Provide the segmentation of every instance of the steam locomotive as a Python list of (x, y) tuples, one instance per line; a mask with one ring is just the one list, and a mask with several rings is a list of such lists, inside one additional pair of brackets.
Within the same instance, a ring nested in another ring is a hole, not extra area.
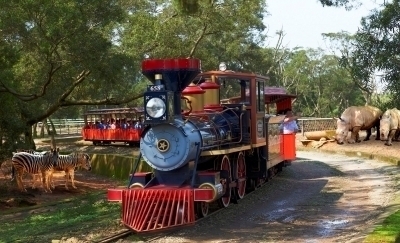
[[(269, 78), (251, 73), (234, 72), (226, 69), (226, 65), (222, 64), (219, 71), (201, 72), (201, 62), (197, 59), (149, 59), (142, 62), (142, 72), (154, 85), (149, 85), (144, 95), (144, 112), (146, 127), (141, 134), (140, 143), (140, 153), (136, 167), (130, 176), (128, 189), (108, 189), (108, 200), (122, 202), (122, 220), (125, 226), (136, 232), (148, 232), (195, 223), (196, 218), (208, 216), (210, 203), (216, 203), (223, 208), (243, 198), (247, 190), (254, 190), (286, 166), (286, 162), (295, 159), (295, 134), (279, 134), (279, 128), (284, 116), (269, 115), (270, 110), (278, 111), (290, 108), (293, 100), (297, 96), (286, 94), (285, 89), (265, 86)], [(153, 168), (153, 172), (137, 172), (137, 166), (141, 158)], [(220, 96), (230, 96), (224, 100)]]

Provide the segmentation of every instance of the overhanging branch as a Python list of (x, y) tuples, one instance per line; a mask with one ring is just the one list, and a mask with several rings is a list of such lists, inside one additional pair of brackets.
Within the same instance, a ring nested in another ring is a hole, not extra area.
[(33, 124), (44, 119), (48, 117), (52, 114), (57, 111), (64, 101), (72, 92), (75, 88), (77, 86), (84, 81), (89, 74), (90, 74), (90, 70), (84, 70), (77, 76), (75, 80), (65, 91), (54, 104), (49, 107), (44, 114), (38, 116), (28, 121), (28, 123)]
[(47, 79), (46, 81), (41, 88), (41, 92), (37, 94), (25, 94), (19, 93), (15, 90), (11, 88), (6, 86), (1, 80), (0, 83), (0, 92), (6, 92), (11, 94), (17, 98), (21, 100), (26, 102), (34, 100), (44, 96), (46, 92), (48, 86), (52, 81), (53, 74), (59, 69), (62, 67), (60, 66), (56, 66), (55, 67), (53, 63), (50, 63), (50, 68), (48, 72)]
[(76, 101), (68, 100), (62, 101), (60, 105), (62, 107), (74, 106), (81, 105), (119, 105), (128, 103), (135, 100), (143, 97), (143, 94), (140, 94), (133, 97), (125, 99), (120, 100), (112, 99), (106, 98), (108, 99), (98, 100), (80, 100)]

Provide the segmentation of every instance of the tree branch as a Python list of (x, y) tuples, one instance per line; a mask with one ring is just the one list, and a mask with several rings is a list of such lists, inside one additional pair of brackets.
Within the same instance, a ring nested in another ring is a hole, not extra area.
[(59, 98), (57, 102), (56, 102), (47, 109), (43, 114), (28, 121), (29, 122), (27, 123), (32, 125), (48, 117), (55, 112), (56, 112), (61, 105), (64, 101), (72, 92), (75, 88), (77, 86), (84, 81), (89, 74), (90, 74), (90, 70), (84, 70), (78, 75), (73, 83)]
[(13, 89), (7, 87), (4, 83), (0, 81), (0, 92), (6, 92), (11, 94), (17, 98), (23, 101), (31, 101), (39, 98), (44, 96), (46, 94), (47, 88), (53, 80), (53, 75), (63, 66), (61, 65), (57, 65), (53, 62), (52, 62), (50, 58), (53, 53), (55, 53), (59, 58), (59, 54), (57, 53), (57, 49), (58, 43), (57, 43), (49, 54), (50, 55), (47, 55), (46, 59), (50, 65), (50, 69), (47, 73), (47, 77), (46, 81), (43, 85), (40, 90), (41, 90), (40, 93), (36, 94), (23, 94), (19, 93)]
[(200, 35), (195, 42), (193, 47), (190, 52), (189, 56), (186, 58), (192, 58), (197, 48), (197, 47), (202, 39), (204, 38), (205, 34), (206, 31), (208, 26), (207, 25), (205, 22), (204, 25)]
[(138, 94), (136, 96), (120, 100), (117, 100), (108, 98), (101, 100), (81, 100), (77, 101), (67, 100), (63, 101), (60, 106), (63, 107), (73, 106), (80, 105), (119, 105), (128, 103), (135, 100), (143, 97), (143, 94)]

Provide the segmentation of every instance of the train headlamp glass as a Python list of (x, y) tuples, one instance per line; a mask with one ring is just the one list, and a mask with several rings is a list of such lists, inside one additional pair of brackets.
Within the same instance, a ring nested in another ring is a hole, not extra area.
[(166, 105), (164, 101), (162, 99), (158, 98), (152, 98), (147, 102), (146, 107), (146, 111), (149, 116), (153, 118), (158, 118), (164, 115), (166, 111)]
[(219, 65), (219, 70), (222, 71), (226, 71), (227, 67), (225, 63), (223, 62), (222, 61)]

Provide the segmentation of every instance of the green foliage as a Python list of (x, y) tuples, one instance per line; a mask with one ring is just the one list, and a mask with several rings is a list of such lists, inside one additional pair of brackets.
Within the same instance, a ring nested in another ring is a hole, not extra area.
[[(387, 85), (387, 90), (394, 94), (398, 94), (400, 91), (399, 79), (400, 81), (400, 58), (398, 48), (400, 44), (400, 33), (399, 20), (400, 2), (395, 0), (385, 4), (381, 10), (376, 10), (362, 20), (362, 26), (356, 35), (356, 55), (360, 58), (359, 66), (365, 70), (379, 70), (382, 74), (382, 79)], [(398, 104), (400, 101), (399, 95), (394, 95), (393, 103)]]
[[(361, 105), (363, 104), (361, 91), (354, 84), (347, 69), (340, 67), (337, 56), (325, 54), (323, 50), (305, 49), (300, 48), (289, 52), (285, 59), (281, 62), (279, 70), (276, 77), (280, 86), (286, 87), (289, 92), (298, 96), (294, 105), (295, 111), (301, 111), (303, 116), (330, 117), (337, 116), (347, 107), (351, 105)], [(344, 90), (343, 87), (349, 87)]]
[[(6, 121), (0, 123), (0, 130), (7, 143), (13, 144), (18, 140), (14, 134), (26, 134), (28, 138), (25, 142), (30, 140), (30, 126), (50, 116), (66, 103), (70, 105), (82, 103), (90, 103), (100, 99), (106, 100), (110, 96), (110, 92), (124, 92), (128, 95), (135, 92), (131, 89), (133, 80), (125, 78), (133, 75), (123, 75), (129, 72), (124, 66), (131, 63), (129, 56), (122, 54), (115, 49), (112, 41), (114, 37), (114, 29), (118, 22), (123, 20), (124, 12), (115, 0), (78, 2), (71, 0), (68, 1), (13, 1), (3, 2), (0, 17), (1, 41), (0, 54), (0, 97), (5, 97), (13, 106), (3, 106)], [(7, 120), (12, 121), (12, 129), (7, 129)]]
[(362, 242), (366, 243), (370, 243), (377, 242), (385, 243), (400, 242), (400, 232), (399, 228), (400, 222), (400, 211), (398, 211), (386, 218), (382, 224), (375, 228), (373, 232), (367, 236), (365, 240)]
[(188, 14), (188, 15), (197, 13), (199, 10), (199, 0), (173, 0), (173, 4), (176, 10), (184, 14)]
[(319, 0), (323, 6), (332, 7), (344, 7), (348, 10), (350, 10), (360, 5), (360, 2), (357, 0)]
[(203, 70), (216, 69), (221, 61), (229, 62), (228, 66), (245, 69), (247, 62), (251, 57), (247, 58), (247, 54), (251, 52), (255, 54), (261, 48), (257, 45), (263, 40), (265, 27), (262, 21), (265, 13), (265, 2), (260, 0), (250, 1), (239, 1), (229, 0), (227, 1), (210, 3), (206, 1), (198, 1), (201, 7), (197, 14), (187, 15), (178, 13), (170, 1), (159, 3), (155, 1), (147, 1), (135, 9), (135, 14), (129, 15), (129, 24), (125, 25), (122, 33), (122, 47), (128, 51), (131, 55), (137, 57), (137, 61), (140, 63), (144, 55), (153, 58), (190, 57), (201, 58)]

